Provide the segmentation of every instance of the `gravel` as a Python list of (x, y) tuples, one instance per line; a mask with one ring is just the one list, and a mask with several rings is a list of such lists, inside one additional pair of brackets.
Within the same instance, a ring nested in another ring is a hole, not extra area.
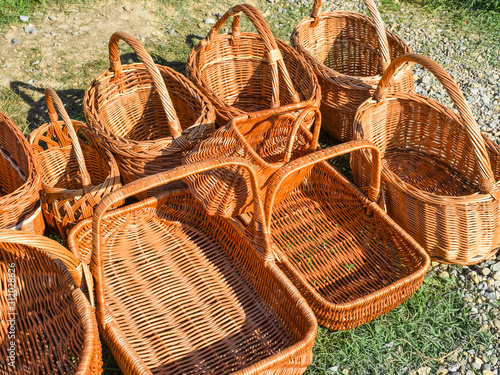
[(28, 24), (30, 25), (24, 26), (24, 31), (27, 33), (31, 34), (35, 34), (36, 33), (36, 29), (32, 24)]
[(12, 38), (11, 41), (11, 43), (16, 44), (18, 43), (18, 39), (16, 38)]
[(22, 15), (18, 18), (23, 22), (28, 22), (29, 20), (29, 16), (24, 16)]

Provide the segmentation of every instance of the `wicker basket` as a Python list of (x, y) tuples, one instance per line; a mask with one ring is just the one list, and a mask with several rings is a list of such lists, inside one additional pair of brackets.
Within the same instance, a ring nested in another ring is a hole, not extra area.
[[(0, 230), (0, 319), (3, 323), (0, 328), (0, 374), (70, 374), (93, 375), (102, 374), (101, 346), (93, 309), (82, 291), (78, 287), (82, 281), (83, 275), (82, 270), (89, 270), (67, 250), (57, 243), (44, 237), (15, 230)], [(91, 280), (90, 273), (87, 272), (86, 282)]]
[[(383, 156), (383, 187), (387, 211), (392, 218), (421, 244), (434, 259), (448, 263), (471, 264), (478, 263), (491, 255), (500, 245), (500, 147), (484, 137), (481, 133), (461, 92), (451, 77), (437, 63), (423, 56), (410, 54), (398, 58), (392, 62), (382, 78), (373, 99), (365, 102), (358, 111), (354, 124), (356, 137), (371, 140), (381, 149)], [(432, 99), (415, 94), (387, 92), (391, 78), (398, 67), (408, 62), (417, 62), (434, 74), (444, 87), (458, 109), (458, 114)], [(355, 181), (366, 187), (365, 173), (370, 163), (370, 157), (364, 151), (353, 155), (351, 161)]]
[(18, 128), (7, 116), (0, 112), (0, 229), (21, 229), (34, 234), (43, 234), (44, 228), (43, 214), (40, 208), (40, 199), (39, 192), (41, 184), (40, 164), (35, 157), (27, 140)]
[[(372, 320), (398, 306), (420, 287), (430, 264), (430, 259), (424, 250), (390, 218), (376, 203), (380, 189), (380, 163), (375, 162), (370, 174), (371, 182), (368, 197), (325, 160), (360, 149), (370, 150), (375, 161), (380, 161), (379, 150), (369, 141), (352, 141), (347, 143), (322, 150), (299, 159), (285, 166), (272, 177), (265, 201), (266, 213), (266, 228), (271, 232), (274, 244), (273, 250), (279, 266), (306, 299), (317, 317), (319, 323), (331, 329), (342, 330), (353, 328)], [(275, 196), (289, 184), (296, 185), (297, 174), (311, 166), (315, 166), (295, 190), (279, 204), (275, 204)], [(248, 222), (248, 215), (242, 215), (242, 220)]]
[[(214, 129), (215, 115), (213, 107), (194, 85), (181, 74), (167, 67), (155, 65), (149, 55), (138, 41), (124, 32), (117, 32), (112, 35), (109, 44), (111, 69), (92, 82), (91, 86), (86, 90), (84, 100), (84, 111), (89, 127), (95, 136), (97, 142), (112, 152), (119, 166), (123, 182), (127, 183), (141, 177), (157, 173), (180, 165), (182, 155), (199, 141), (212, 133)], [(121, 66), (118, 50), (118, 44), (121, 39), (131, 46), (144, 63)]]
[[(373, 0), (363, 0), (372, 15), (372, 19), (362, 14), (344, 11), (321, 13), (322, 0), (315, 0), (311, 16), (302, 20), (293, 31), (290, 42), (311, 65), (318, 78), (322, 92), (321, 111), (323, 118), (323, 129), (342, 142), (352, 140), (352, 125), (356, 109), (373, 94), (381, 75), (392, 59), (400, 55), (411, 52), (409, 46), (397, 36), (385, 30), (381, 17)], [(394, 77), (392, 91), (413, 92), (414, 86), (412, 73), (413, 63), (403, 64)]]
[[(94, 147), (84, 132), (86, 128), (84, 123), (70, 119), (60, 99), (52, 89), (46, 89), (45, 95), (50, 121), (32, 132), (30, 141), (41, 163), (42, 183), (41, 197), (43, 210), (47, 222), (65, 238), (70, 229), (79, 221), (92, 216), (94, 206), (106, 195), (117, 188), (121, 187), (118, 167), (111, 153), (107, 150)], [(61, 114), (63, 121), (59, 121), (54, 105)], [(79, 140), (77, 133), (84, 138)]]
[[(201, 142), (181, 161), (185, 164), (189, 164), (217, 157), (243, 157), (250, 161), (254, 167), (257, 175), (261, 194), (265, 194), (270, 176), (286, 163), (317, 149), (321, 120), (319, 110), (315, 107), (309, 107), (302, 110), (297, 118), (290, 113), (290, 109), (299, 110), (299, 106), (295, 104), (281, 107), (270, 114), (270, 110), (239, 116), (233, 119), (224, 127), (220, 128), (209, 138)], [(252, 209), (251, 180), (243, 167), (231, 166), (226, 168), (213, 170), (209, 172), (196, 174), (186, 179), (193, 195), (205, 208), (210, 215), (219, 215), (225, 217), (234, 217)], [(316, 114), (316, 124), (313, 135), (308, 131), (306, 126)], [(284, 190), (280, 192), (280, 197), (286, 196), (288, 192)], [(303, 174), (308, 173), (304, 169)]]
[[(303, 103), (307, 106), (319, 106), (320, 94), (317, 80), (312, 70), (307, 63), (295, 50), (285, 43), (274, 38), (262, 15), (251, 5), (246, 4), (231, 7), (215, 25), (206, 38), (196, 45), (190, 53), (186, 70), (188, 76), (200, 89), (215, 106), (218, 126), (223, 126), (232, 118), (254, 112), (277, 108), (281, 105)], [(240, 12), (244, 13), (254, 25), (258, 33), (240, 33), (239, 20)], [(218, 30), (233, 15), (232, 34), (218, 35)]]
[[(93, 220), (80, 222), (69, 235), (69, 243), (75, 253), (88, 254), (92, 248), (92, 272), (96, 281), (97, 316), (102, 335), (123, 371), (128, 374), (243, 374), (301, 375), (310, 363), (317, 326), (314, 316), (307, 304), (275, 264), (270, 254), (268, 233), (263, 229), (263, 210), (254, 171), (243, 158), (227, 158), (194, 164), (136, 181), (107, 196), (96, 209)], [(245, 167), (252, 179), (252, 188), (255, 193), (255, 225), (249, 225), (245, 231), (237, 220), (209, 216), (190, 194), (188, 189), (163, 190), (156, 196), (129, 206), (106, 212), (111, 205), (118, 200), (186, 176), (234, 164)]]

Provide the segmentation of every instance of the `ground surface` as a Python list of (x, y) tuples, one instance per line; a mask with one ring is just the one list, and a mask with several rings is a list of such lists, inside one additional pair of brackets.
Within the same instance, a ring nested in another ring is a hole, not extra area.
[[(30, 17), (27, 22), (20, 21), (18, 15), (0, 20), (0, 110), (10, 116), (26, 134), (48, 120), (42, 89), (50, 86), (59, 93), (72, 118), (83, 120), (81, 105), (84, 90), (92, 80), (108, 68), (107, 42), (114, 31), (123, 30), (132, 34), (142, 42), (157, 62), (183, 71), (189, 50), (210, 30), (212, 23), (234, 3), (230, 1), (201, 0), (194, 2), (177, 0), (127, 1), (102, 1), (76, 0), (72, 2), (46, 0), (44, 4), (27, 5), (23, 14)], [(314, 351), (314, 360), (307, 374), (436, 374), (498, 374), (500, 351), (500, 263), (494, 258), (475, 267), (450, 266), (434, 264), (421, 289), (404, 304), (390, 313), (364, 326), (345, 332), (334, 332), (320, 328)], [(384, 0), (380, 7), (387, 28), (401, 36), (416, 52), (426, 54), (444, 66), (459, 83), (484, 133), (497, 141), (500, 134), (500, 67), (499, 28), (484, 18), (477, 19), (444, 10), (426, 11), (411, 2), (401, 3), (397, 0)], [(294, 26), (310, 12), (311, 0), (248, 0), (263, 12), (273, 32), (279, 38), (287, 40)], [(416, 67), (417, 92), (432, 96), (451, 105), (443, 91), (432, 77), (421, 68)], [(361, 11), (359, 1), (325, 1), (325, 8)], [(104, 353), (105, 374), (121, 373), (106, 347)], [(121, 46), (122, 58), (127, 61), (137, 60), (130, 49)], [(344, 173), (349, 173), (347, 158), (335, 162)], [(0, 7), (29, 2), (3, 0)], [(34, 34), (26, 33), (23, 28), (31, 24), (37, 29)], [(333, 141), (324, 135), (323, 144), (329, 144)]]

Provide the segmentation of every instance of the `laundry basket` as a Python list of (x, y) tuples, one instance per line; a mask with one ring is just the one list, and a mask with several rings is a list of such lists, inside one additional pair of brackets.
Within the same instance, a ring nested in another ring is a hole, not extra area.
[(84, 266), (71, 253), (56, 242), (44, 237), (15, 230), (2, 230), (0, 232), (0, 308), (0, 338), (0, 374), (75, 374), (96, 375), (102, 373), (101, 346), (93, 309), (82, 291), (77, 287), (83, 281), (92, 280), (83, 276)]
[[(219, 19), (205, 39), (195, 46), (190, 53), (186, 70), (188, 76), (214, 105), (217, 115), (217, 124), (222, 127), (232, 118), (254, 112), (278, 108), (283, 105), (303, 103), (307, 106), (319, 106), (320, 94), (317, 79), (305, 60), (292, 48), (282, 41), (275, 39), (261, 14), (252, 5), (245, 4), (232, 7)], [(258, 33), (246, 32), (240, 33), (239, 14), (244, 13), (255, 27)], [(231, 16), (233, 18), (231, 34), (217, 34), (220, 29)]]
[[(421, 55), (409, 54), (395, 59), (384, 74), (372, 99), (366, 101), (358, 110), (354, 124), (356, 137), (373, 141), (381, 150), (383, 157), (383, 189), (388, 214), (423, 246), (433, 259), (448, 263), (472, 264), (481, 262), (495, 252), (500, 244), (499, 200), (500, 162), (500, 147), (484, 137), (481, 133), (463, 95), (452, 78), (437, 63)], [(417, 94), (399, 93), (389, 93), (388, 89), (394, 72), (402, 65), (409, 62), (421, 64), (435, 76), (447, 91), (458, 110), (458, 114), (432, 99)], [(366, 171), (370, 164), (370, 158), (364, 151), (354, 154), (351, 161), (355, 181), (366, 187)]]
[(27, 140), (14, 123), (4, 114), (0, 112), (0, 229), (17, 229), (36, 234), (43, 234), (45, 226), (41, 209), (39, 192), (41, 184), (40, 164), (35, 157)]
[[(115, 32), (109, 41), (110, 70), (94, 80), (85, 93), (83, 106), (88, 125), (94, 135), (96, 142), (113, 153), (118, 164), (123, 182), (127, 183), (141, 177), (157, 173), (180, 165), (182, 155), (199, 141), (212, 133), (214, 129), (215, 115), (213, 107), (194, 85), (181, 74), (167, 67), (155, 65), (149, 54), (135, 38), (124, 32)], [(118, 42), (124, 40), (136, 53), (145, 64), (138, 63), (122, 66), (118, 52)]]
[[(310, 363), (317, 326), (314, 316), (307, 304), (276, 266), (270, 253), (268, 233), (263, 226), (262, 205), (254, 172), (248, 162), (240, 158), (226, 158), (193, 164), (133, 182), (103, 199), (94, 213), (93, 222), (89, 219), (78, 224), (69, 235), (69, 242), (75, 254), (92, 254), (92, 272), (95, 278), (98, 323), (104, 338), (122, 370), (128, 374), (239, 374), (243, 375), (264, 374), (289, 375), (302, 374)], [(230, 165), (244, 166), (251, 177), (255, 203), (255, 221), (244, 230), (239, 222), (208, 215), (186, 189), (162, 190), (155, 196), (131, 205), (106, 212), (115, 201), (190, 175)]]
[[(321, 110), (323, 118), (323, 128), (332, 136), (343, 142), (352, 140), (352, 125), (356, 109), (373, 94), (382, 74), (392, 59), (411, 51), (408, 45), (396, 35), (386, 30), (376, 6), (373, 0), (362, 0), (371, 13), (371, 18), (361, 14), (347, 11), (321, 13), (322, 0), (315, 0), (311, 16), (302, 20), (293, 31), (290, 42), (310, 64), (318, 78), (322, 93)], [(413, 63), (407, 63), (402, 65), (394, 76), (391, 91), (413, 92)]]
[[(379, 197), (380, 177), (380, 153), (373, 143), (366, 141), (351, 141), (303, 157), (285, 166), (271, 178), (265, 201), (266, 213), (266, 228), (270, 231), (275, 245), (273, 249), (278, 265), (306, 299), (314, 312), (320, 324), (335, 330), (348, 330), (372, 320), (401, 304), (420, 287), (430, 264), (429, 258), (425, 251), (406, 233), (375, 203)], [(368, 171), (371, 182), (368, 197), (325, 160), (361, 149), (370, 151), (374, 160), (372, 172)], [(302, 169), (314, 166), (299, 186), (280, 203), (275, 205), (275, 196), (289, 184), (296, 185), (296, 177)], [(248, 214), (241, 217), (244, 222), (249, 222)]]
[[(42, 178), (42, 189), (41, 196), (43, 212), (48, 223), (57, 230), (62, 237), (66, 238), (68, 232), (78, 221), (92, 216), (94, 206), (106, 195), (117, 188), (121, 187), (118, 167), (111, 153), (105, 149), (94, 147), (85, 132), (86, 128), (84, 123), (70, 119), (60, 99), (52, 89), (45, 89), (45, 95), (50, 121), (33, 131), (30, 137), (30, 141), (40, 161)], [(59, 121), (54, 105), (62, 115), (62, 121)]]

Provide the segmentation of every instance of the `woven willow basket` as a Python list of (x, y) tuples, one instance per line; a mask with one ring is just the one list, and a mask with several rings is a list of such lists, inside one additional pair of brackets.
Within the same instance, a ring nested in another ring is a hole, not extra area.
[(41, 209), (39, 191), (41, 187), (41, 180), (40, 165), (25, 137), (17, 127), (7, 116), (0, 112), (0, 228), (24, 230), (36, 234), (43, 234), (45, 226)]
[[(371, 140), (380, 148), (383, 156), (383, 187), (387, 211), (392, 218), (421, 244), (434, 259), (448, 263), (470, 264), (477, 263), (490, 256), (500, 244), (499, 200), (500, 168), (500, 147), (487, 139), (482, 135), (461, 92), (451, 77), (437, 63), (423, 56), (410, 54), (395, 59), (384, 74), (372, 99), (366, 101), (358, 110), (354, 124), (356, 137)], [(400, 66), (409, 62), (420, 64), (433, 73), (449, 94), (458, 110), (458, 114), (432, 99), (415, 94), (403, 93), (388, 93), (391, 77)], [(370, 156), (364, 151), (352, 155), (351, 162), (355, 181), (363, 186), (367, 183), (365, 174), (371, 162)]]
[[(181, 74), (167, 67), (155, 65), (149, 54), (135, 38), (124, 32), (115, 32), (109, 41), (110, 70), (94, 80), (84, 95), (84, 114), (98, 144), (112, 152), (119, 166), (123, 182), (127, 183), (141, 177), (157, 173), (178, 166), (184, 152), (212, 133), (214, 129), (215, 115), (213, 107), (194, 85)], [(120, 40), (126, 41), (145, 64), (137, 64), (121, 65), (118, 50), (118, 44)]]
[[(263, 210), (255, 172), (246, 160), (239, 158), (225, 158), (194, 164), (138, 180), (107, 196), (96, 209), (93, 219), (80, 222), (69, 235), (69, 243), (75, 253), (82, 254), (82, 258), (92, 257), (92, 272), (96, 281), (97, 315), (101, 333), (125, 374), (227, 374), (250, 375), (259, 374), (298, 375), (303, 373), (312, 360), (312, 350), (317, 328), (316, 320), (306, 302), (275, 264), (270, 252), (269, 235), (263, 225)], [(163, 190), (156, 196), (122, 208), (107, 212), (110, 206), (118, 200), (190, 175), (236, 164), (245, 168), (251, 177), (255, 206), (255, 221), (244, 229), (239, 221), (207, 215), (203, 207), (194, 200), (187, 189)]]
[[(3, 323), (0, 328), (0, 374), (69, 374), (96, 375), (102, 373), (101, 346), (93, 309), (82, 291), (78, 287), (84, 278), (82, 271), (87, 268), (67, 250), (56, 242), (44, 237), (15, 230), (0, 230), (0, 319)], [(90, 273), (86, 273), (85, 282), (91, 282)]]
[[(268, 110), (235, 117), (225, 126), (217, 130), (212, 137), (200, 142), (182, 161), (185, 165), (217, 157), (243, 157), (250, 161), (255, 169), (261, 194), (265, 194), (267, 184), (273, 173), (280, 169), (283, 165), (317, 149), (320, 130), (321, 117), (317, 107), (309, 107), (301, 110), (297, 118), (290, 113), (290, 106), (299, 111), (299, 106), (295, 104), (281, 107), (275, 110), (273, 114)], [(210, 215), (219, 215), (225, 217), (234, 217), (252, 209), (253, 205), (250, 176), (246, 173), (244, 168), (236, 166), (224, 168), (190, 176), (186, 181), (193, 195), (205, 208)], [(313, 135), (307, 129), (308, 123), (316, 115), (316, 123)], [(277, 198), (286, 196), (288, 191), (283, 189)], [(301, 175), (307, 174), (305, 169)], [(297, 176), (298, 181), (302, 176)]]
[[(254, 112), (278, 108), (282, 105), (297, 103), (301, 103), (305, 106), (319, 106), (320, 92), (315, 74), (303, 58), (292, 48), (282, 41), (275, 39), (261, 14), (251, 5), (245, 4), (232, 7), (219, 19), (205, 39), (195, 46), (190, 53), (186, 70), (188, 76), (215, 106), (218, 126), (224, 126), (230, 119)], [(259, 33), (240, 32), (239, 20), (240, 12), (246, 15)], [(233, 17), (232, 33), (219, 35), (218, 31), (230, 17)]]
[[(321, 110), (323, 121), (322, 126), (332, 136), (343, 142), (352, 139), (352, 124), (356, 109), (373, 94), (382, 74), (392, 59), (411, 51), (408, 45), (396, 35), (386, 30), (376, 6), (373, 0), (362, 0), (371, 13), (372, 18), (357, 13), (344, 11), (321, 13), (322, 0), (315, 0), (311, 16), (302, 20), (293, 31), (290, 42), (310, 64), (318, 78), (322, 93)], [(391, 91), (414, 92), (413, 71), (413, 63), (403, 64), (394, 76)]]
[[(107, 150), (94, 147), (85, 133), (86, 127), (84, 123), (70, 119), (60, 99), (52, 89), (46, 89), (45, 95), (50, 121), (32, 132), (29, 141), (40, 159), (42, 179), (42, 189), (41, 196), (43, 212), (48, 223), (59, 232), (62, 237), (66, 238), (68, 232), (78, 221), (92, 216), (94, 206), (106, 195), (117, 188), (121, 187), (118, 167), (111, 153)], [(59, 121), (54, 105), (60, 113), (63, 120)], [(80, 140), (78, 134), (82, 137)]]
[[(278, 265), (306, 299), (318, 319), (318, 323), (330, 329), (345, 330), (356, 327), (374, 319), (401, 304), (420, 287), (431, 262), (426, 252), (385, 213), (376, 203), (380, 189), (380, 152), (372, 143), (367, 141), (351, 141), (303, 157), (285, 166), (272, 176), (265, 200), (266, 220), (265, 225), (272, 235), (274, 245), (273, 249)], [(325, 160), (361, 149), (370, 151), (374, 160), (372, 172), (368, 171), (371, 182), (368, 197)], [(275, 199), (282, 189), (289, 190), (286, 185), (296, 186), (296, 177), (299, 171), (313, 167), (297, 188), (278, 204)], [(249, 215), (242, 215), (242, 220), (248, 223)]]

